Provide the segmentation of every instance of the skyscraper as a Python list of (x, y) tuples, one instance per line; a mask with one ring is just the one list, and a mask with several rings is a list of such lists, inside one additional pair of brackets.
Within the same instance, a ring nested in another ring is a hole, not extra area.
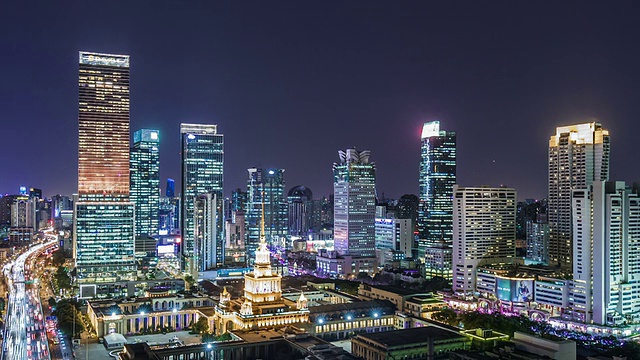
[(362, 257), (375, 257), (375, 223), (376, 201), (376, 168), (374, 163), (370, 162), (370, 151), (366, 150), (347, 149), (346, 151), (339, 151), (340, 162), (333, 164), (334, 184), (334, 249), (341, 255), (350, 255)]
[(565, 315), (572, 315), (574, 320), (588, 323), (592, 322), (603, 325), (621, 325), (627, 322), (636, 323), (640, 320), (640, 299), (636, 294), (640, 293), (640, 209), (640, 187), (636, 184), (627, 187), (624, 182), (607, 182), (595, 181), (588, 188), (572, 190), (572, 199), (574, 246), (573, 279), (569, 303), (570, 311)]
[(424, 264), (424, 272), (427, 277), (439, 276), (451, 280), (451, 252), (453, 232), (453, 187), (456, 182), (456, 133), (448, 131), (441, 130), (439, 121), (424, 123), (421, 136), (422, 142), (419, 181), (419, 188), (418, 229), (419, 233), (418, 252), (418, 257)]
[[(183, 239), (182, 253), (183, 259), (183, 268), (192, 273), (204, 270), (194, 259), (195, 243), (195, 227), (194, 204), (197, 196), (203, 194), (214, 194), (217, 202), (216, 208), (222, 208), (223, 196), (224, 140), (223, 135), (218, 133), (216, 125), (198, 124), (188, 124), (182, 123), (181, 128), (182, 157), (181, 232)], [(221, 248), (225, 239), (223, 232), (223, 216), (220, 212), (215, 220), (217, 238), (215, 240)], [(223, 258), (215, 258), (216, 264), (223, 264)]]
[(289, 235), (303, 237), (307, 235), (311, 227), (312, 222), (313, 200), (312, 190), (304, 186), (296, 186), (289, 190), (287, 197), (289, 220)]
[(460, 187), (456, 184), (453, 189), (454, 200), (453, 237), (453, 289), (455, 293), (470, 294), (476, 292), (476, 270), (479, 265), (497, 263), (511, 263), (515, 256), (516, 214), (516, 190), (509, 188), (469, 187)]
[(247, 251), (247, 257), (252, 260), (258, 247), (260, 240), (260, 226), (263, 216), (265, 225), (264, 235), (268, 244), (276, 244), (285, 239), (288, 234), (288, 208), (284, 193), (285, 186), (284, 173), (285, 169), (276, 169), (250, 168), (248, 171), (249, 178), (247, 182), (247, 200), (245, 218), (247, 230), (245, 235), (247, 239), (245, 243)]
[(556, 130), (556, 134), (550, 137), (549, 146), (549, 174), (548, 188), (549, 192), (548, 205), (549, 239), (549, 265), (556, 266), (567, 272), (571, 272), (573, 258), (572, 231), (571, 191), (575, 189), (583, 189), (589, 186), (595, 181), (607, 181), (609, 176), (609, 157), (610, 147), (608, 130), (603, 129), (601, 124), (596, 122), (559, 127)]
[(159, 130), (142, 129), (135, 132), (133, 136), (134, 140), (130, 155), (130, 199), (135, 205), (135, 232), (136, 236), (149, 235), (157, 234), (158, 230), (160, 190), (159, 185)]
[(226, 241), (226, 236), (223, 242), (219, 241), (222, 235), (218, 233), (218, 220), (223, 218), (223, 202), (218, 199), (218, 194), (214, 192), (212, 193), (201, 194), (196, 197), (194, 205), (194, 249), (193, 258), (196, 265), (195, 269), (203, 270), (215, 268), (223, 263), (225, 254), (224, 249), (224, 245)]
[(74, 225), (74, 253), (81, 299), (96, 296), (96, 284), (134, 279), (136, 270), (134, 256), (134, 204), (129, 201), (129, 56), (79, 52), (79, 129), (78, 164), (78, 201), (74, 203), (75, 212)]

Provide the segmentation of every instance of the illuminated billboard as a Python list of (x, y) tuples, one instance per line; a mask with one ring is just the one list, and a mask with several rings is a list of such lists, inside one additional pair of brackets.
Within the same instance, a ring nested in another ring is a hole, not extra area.
[(157, 245), (157, 250), (158, 256), (173, 254), (174, 254), (174, 245), (159, 245), (158, 247)]
[(520, 279), (496, 277), (496, 295), (501, 301), (522, 302), (528, 302), (533, 301), (533, 279)]

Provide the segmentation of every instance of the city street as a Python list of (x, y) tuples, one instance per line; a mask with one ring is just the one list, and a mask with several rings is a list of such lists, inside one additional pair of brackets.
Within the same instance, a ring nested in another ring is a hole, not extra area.
[(31, 360), (50, 359), (47, 337), (44, 324), (37, 279), (33, 279), (31, 273), (35, 260), (41, 253), (57, 244), (57, 235), (47, 234), (43, 243), (35, 245), (21, 255), (12, 263), (5, 265), (4, 273), (9, 291), (9, 298), (5, 320), (4, 341), (2, 351), (2, 360), (21, 360), (26, 359)]

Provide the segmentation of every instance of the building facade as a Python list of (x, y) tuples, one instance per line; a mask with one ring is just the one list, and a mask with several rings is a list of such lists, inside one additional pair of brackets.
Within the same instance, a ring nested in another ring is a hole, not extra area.
[(374, 163), (370, 162), (370, 150), (360, 151), (354, 149), (348, 149), (344, 151), (339, 151), (340, 162), (333, 164), (334, 184), (334, 246), (339, 255), (348, 255), (362, 257), (375, 257), (375, 221), (376, 199), (376, 168)]
[(289, 235), (300, 237), (305, 237), (309, 232), (312, 227), (313, 221), (313, 195), (311, 190), (304, 186), (296, 186), (289, 190), (287, 196), (289, 220), (288, 219)]
[(265, 223), (262, 219), (260, 240), (253, 264), (253, 271), (248, 273), (244, 274), (244, 296), (239, 299), (232, 299), (229, 293), (224, 289), (214, 313), (214, 328), (217, 334), (222, 334), (228, 331), (239, 329), (263, 329), (276, 326), (304, 323), (309, 322), (308, 300), (301, 294), (294, 306), (287, 304), (282, 296), (282, 276), (272, 270), (270, 254), (264, 234), (265, 228)]
[(74, 255), (81, 298), (95, 296), (96, 284), (125, 280), (134, 280), (136, 273), (134, 250), (134, 206), (129, 197), (130, 188), (129, 167), (130, 148), (129, 119), (130, 100), (129, 79), (129, 56), (79, 52), (79, 117), (78, 158), (78, 201), (74, 201)]
[(605, 325), (621, 325), (625, 323), (640, 323), (640, 300), (636, 294), (640, 293), (640, 187), (636, 185), (632, 187), (622, 182), (607, 182), (595, 181), (589, 188), (573, 190), (572, 195), (574, 247), (573, 284), (570, 304), (575, 320)]
[(288, 207), (284, 192), (285, 186), (284, 173), (284, 169), (276, 169), (250, 168), (248, 170), (249, 178), (247, 182), (247, 197), (245, 217), (245, 221), (247, 228), (245, 235), (246, 239), (245, 244), (249, 260), (252, 260), (260, 242), (260, 225), (263, 218), (265, 223), (265, 235), (267, 243), (271, 245), (284, 245), (286, 237), (288, 236)]
[(130, 199), (135, 205), (135, 236), (150, 235), (158, 234), (159, 209), (160, 196), (159, 161), (159, 130), (142, 129), (135, 132), (133, 136), (133, 145), (130, 151)]
[[(194, 206), (197, 196), (203, 194), (215, 194), (218, 202), (223, 203), (224, 157), (224, 136), (218, 133), (216, 125), (200, 124), (189, 124), (183, 123), (181, 126), (182, 162), (181, 223), (181, 233), (183, 238), (182, 249), (182, 268), (192, 273), (201, 270), (196, 263), (194, 257), (196, 240), (195, 235), (195, 225)], [(214, 240), (221, 245), (224, 240), (223, 224), (225, 220), (220, 212), (216, 222), (216, 233), (219, 239)], [(222, 203), (215, 206), (222, 209)]]
[(455, 293), (469, 295), (476, 292), (476, 270), (478, 265), (513, 262), (515, 255), (516, 209), (517, 194), (515, 190), (510, 188), (468, 187), (462, 187), (455, 185), (453, 191), (454, 200), (453, 255), (453, 289)]
[(568, 273), (572, 271), (573, 249), (571, 198), (571, 191), (575, 189), (585, 189), (595, 181), (607, 181), (609, 176), (609, 164), (610, 142), (608, 130), (604, 129), (600, 123), (592, 122), (588, 123), (559, 127), (556, 130), (556, 134), (550, 137), (549, 144), (548, 214), (549, 230), (549, 265), (557, 266)]
[(418, 257), (424, 264), (424, 273), (426, 277), (438, 276), (448, 279), (452, 278), (451, 261), (451, 252), (453, 232), (453, 202), (452, 197), (453, 187), (456, 182), (456, 132), (440, 130), (440, 121), (434, 121), (424, 124), (422, 132), (420, 171), (419, 180), (420, 190), (419, 195), (418, 224), (419, 237), (418, 246)]
[[(198, 271), (210, 270), (222, 265), (224, 262), (224, 257), (225, 253), (224, 244), (226, 240), (218, 233), (219, 229), (217, 225), (218, 219), (223, 218), (223, 209), (222, 207), (223, 201), (219, 201), (217, 193), (198, 194), (194, 206), (194, 240), (195, 238), (193, 258), (196, 265), (194, 268)], [(197, 273), (194, 273), (194, 278), (197, 278)]]

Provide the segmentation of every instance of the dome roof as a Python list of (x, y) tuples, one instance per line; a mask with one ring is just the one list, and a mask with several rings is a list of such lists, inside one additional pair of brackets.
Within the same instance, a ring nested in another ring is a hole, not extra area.
[(288, 197), (296, 197), (305, 198), (308, 200), (312, 200), (312, 192), (308, 187), (302, 186), (296, 186), (292, 188), (291, 188), (288, 193)]

